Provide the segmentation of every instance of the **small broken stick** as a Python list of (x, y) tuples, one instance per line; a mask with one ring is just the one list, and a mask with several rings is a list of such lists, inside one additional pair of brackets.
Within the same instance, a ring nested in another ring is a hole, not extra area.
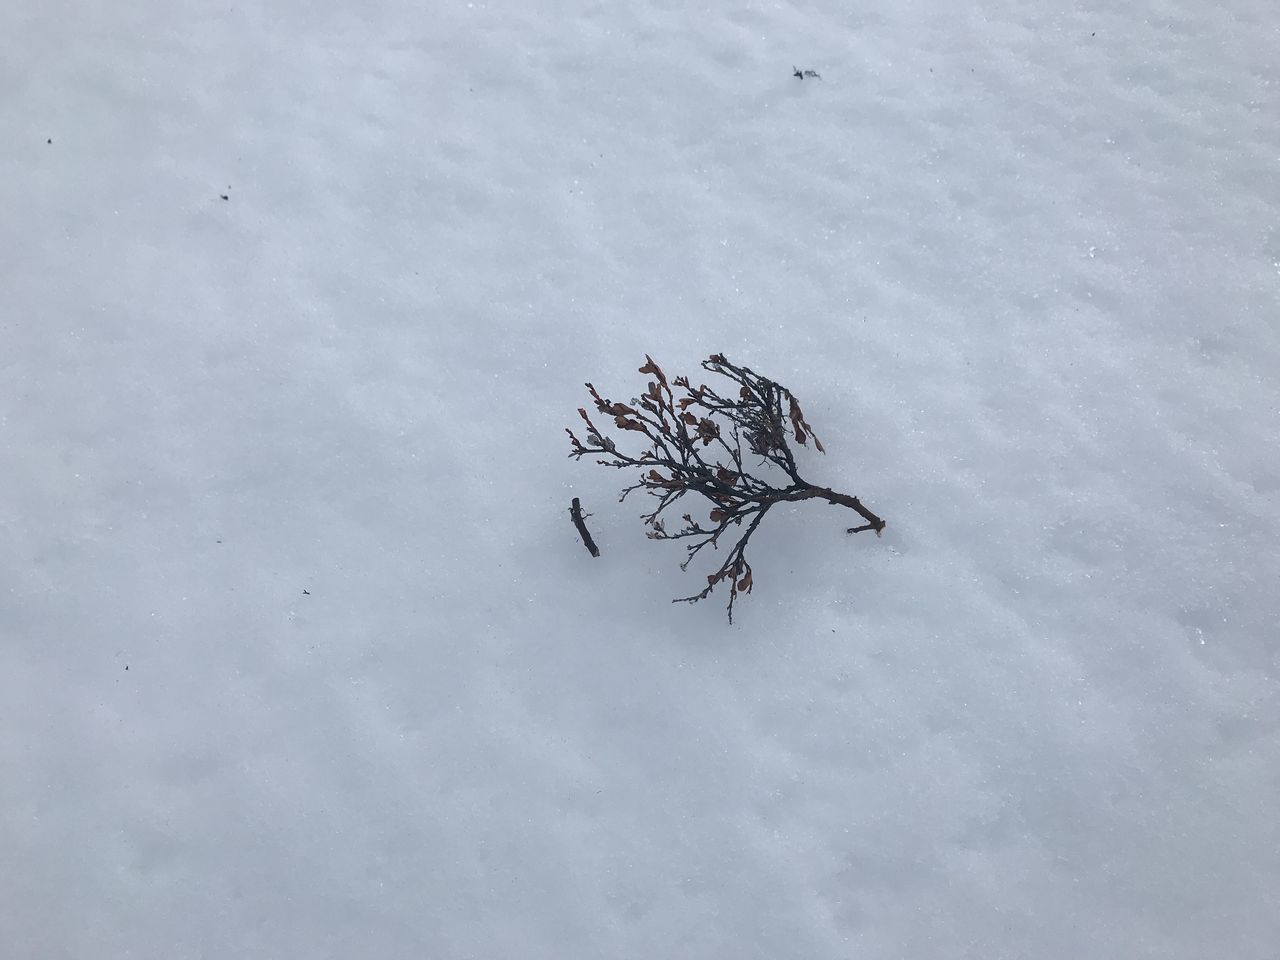
[(569, 512), (572, 520), (586, 547), (593, 557), (600, 557), (600, 552), (585, 524), (579, 497), (575, 497), (572, 501), (571, 507)]

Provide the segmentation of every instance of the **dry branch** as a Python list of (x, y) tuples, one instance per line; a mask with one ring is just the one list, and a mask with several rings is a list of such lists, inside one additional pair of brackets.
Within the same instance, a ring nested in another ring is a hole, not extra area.
[(590, 554), (594, 557), (600, 557), (600, 552), (585, 524), (585, 516), (582, 511), (579, 497), (574, 497), (569, 511), (571, 519)]
[[(694, 602), (708, 596), (721, 581), (729, 580), (728, 614), (731, 623), (735, 598), (752, 590), (752, 568), (746, 556), (747, 543), (769, 509), (777, 503), (818, 499), (854, 510), (865, 522), (847, 532), (874, 531), (878, 536), (886, 525), (856, 497), (812, 484), (801, 478), (789, 440), (825, 452), (792, 391), (716, 353), (701, 363), (704, 370), (728, 379), (737, 387), (722, 394), (704, 384), (694, 387), (685, 376), (670, 381), (649, 355), (639, 372), (650, 376), (645, 394), (624, 404), (602, 397), (592, 384), (586, 384), (597, 413), (612, 419), (612, 424), (601, 429), (584, 407), (577, 410), (586, 427), (585, 443), (570, 429), (571, 457), (597, 456), (597, 463), (621, 469), (638, 468), (642, 479), (623, 490), (620, 500), (641, 489), (659, 501), (654, 509), (643, 516), (652, 539), (687, 541), (683, 570), (706, 545), (716, 549), (730, 526), (744, 528), (701, 592), (673, 602)], [(712, 504), (706, 521), (684, 512), (680, 529), (667, 530), (663, 513), (687, 494), (697, 494)], [(620, 439), (628, 433), (643, 434), (640, 453), (623, 452)], [(609, 426), (620, 432), (618, 441), (608, 435)]]

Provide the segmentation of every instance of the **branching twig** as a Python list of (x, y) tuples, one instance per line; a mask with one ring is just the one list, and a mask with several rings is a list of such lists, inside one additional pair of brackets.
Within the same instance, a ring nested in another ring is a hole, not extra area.
[[(687, 541), (683, 569), (707, 545), (715, 549), (730, 526), (745, 527), (701, 592), (673, 602), (694, 602), (708, 596), (719, 582), (729, 580), (728, 614), (731, 623), (735, 597), (752, 589), (752, 569), (746, 557), (747, 543), (769, 509), (777, 503), (817, 499), (855, 510), (866, 522), (847, 532), (874, 531), (879, 535), (886, 523), (864, 506), (858, 498), (808, 483), (801, 477), (789, 440), (806, 447), (810, 438), (819, 453), (825, 451), (791, 391), (745, 367), (732, 364), (721, 354), (713, 354), (701, 367), (734, 383), (737, 394), (723, 395), (705, 384), (694, 387), (685, 376), (670, 381), (650, 356), (639, 371), (652, 377), (643, 396), (622, 404), (603, 397), (590, 382), (586, 385), (598, 413), (612, 418), (614, 429), (644, 435), (639, 454), (624, 453), (583, 407), (578, 412), (587, 429), (584, 443), (570, 429), (571, 457), (595, 456), (601, 465), (642, 470), (641, 480), (623, 489), (620, 500), (641, 489), (657, 500), (656, 508), (643, 516), (652, 539)], [(687, 494), (697, 494), (711, 502), (706, 523), (685, 512), (679, 529), (667, 530), (663, 513)], [(762, 477), (749, 472), (758, 466), (767, 471)], [(779, 472), (785, 479), (782, 486), (775, 481)]]

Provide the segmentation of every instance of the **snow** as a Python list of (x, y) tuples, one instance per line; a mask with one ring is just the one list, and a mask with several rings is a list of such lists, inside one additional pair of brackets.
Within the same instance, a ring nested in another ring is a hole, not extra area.
[[(248, 8), (188, 0), (103, 7), (19, 0), (0, 9), (0, 289), (0, 941), (12, 957), (247, 957), (1273, 958), (1280, 939), (1280, 604), (1280, 327), (1280, 25), (1264, 2), (1002, 3), (538, 4), (280, 3)], [(621, 473), (569, 460), (566, 436), (589, 380), (620, 398), (640, 391), (646, 351), (674, 377), (716, 350), (792, 387), (829, 452), (800, 455), (808, 478), (861, 498), (889, 523), (883, 538), (844, 535), (848, 512), (812, 503), (772, 512), (753, 540), (754, 589), (726, 624), (722, 597), (674, 606), (702, 577), (678, 571), (679, 546), (648, 541)], [(578, 495), (604, 555), (589, 557), (566, 515)]]

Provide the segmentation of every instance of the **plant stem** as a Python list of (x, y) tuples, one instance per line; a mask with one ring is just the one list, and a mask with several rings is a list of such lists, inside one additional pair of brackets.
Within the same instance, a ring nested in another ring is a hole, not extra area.
[(862, 530), (874, 530), (878, 536), (887, 524), (866, 508), (857, 497), (839, 493), (829, 488), (814, 486), (806, 483), (803, 487), (793, 488), (787, 491), (785, 495), (779, 499), (793, 501), (798, 501), (817, 498), (823, 499), (834, 505), (844, 506), (854, 510), (868, 523), (865, 527), (850, 528), (849, 532), (856, 532)]

